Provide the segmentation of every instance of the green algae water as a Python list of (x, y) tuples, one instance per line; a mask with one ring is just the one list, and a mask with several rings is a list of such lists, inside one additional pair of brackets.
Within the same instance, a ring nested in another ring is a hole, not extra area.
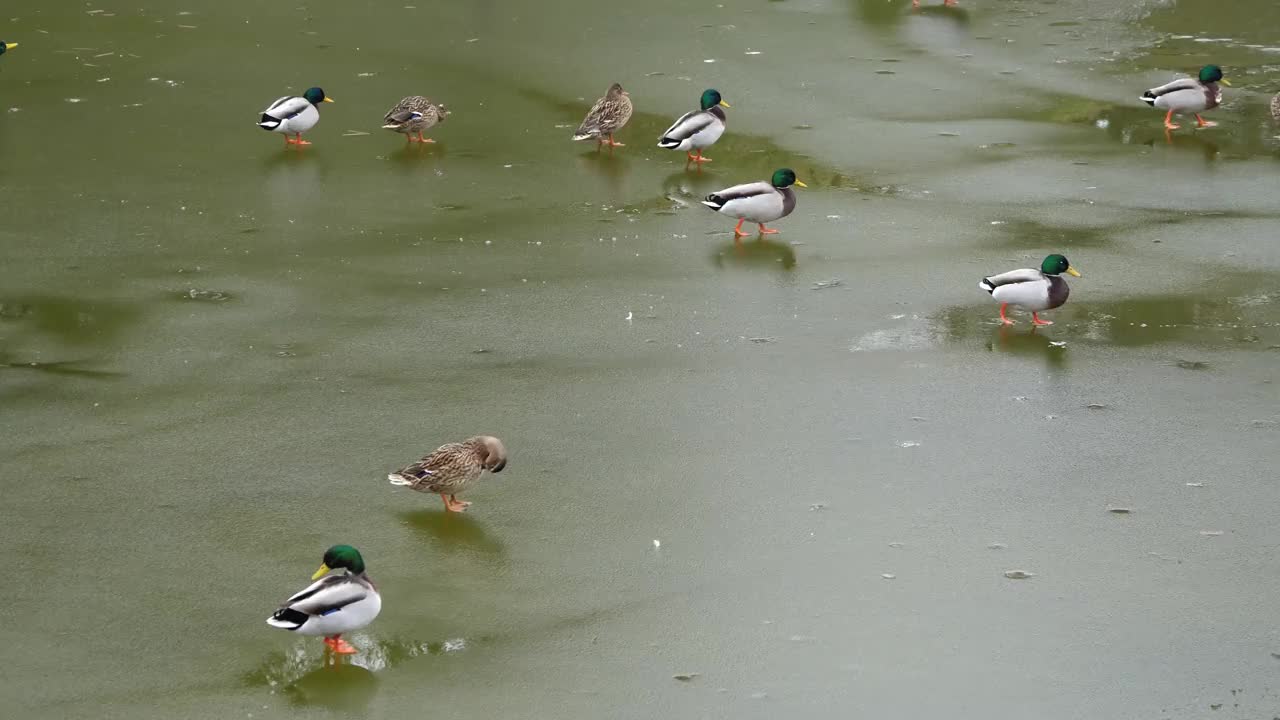
[[(958, 8), (869, 0), (588, 3), (575, 0), (359, 3), (17, 3), (0, 17), (0, 39), (21, 44), (0, 59), (0, 381), (4, 639), (0, 697), (17, 718), (710, 718), (1271, 718), (1280, 706), (1276, 633), (1280, 311), (1276, 184), (1280, 142), (1265, 105), (1280, 86), (1275, 4), (1262, 0), (1117, 3), (963, 0)], [(359, 547), (383, 596), (382, 616), (350, 639), (362, 652), (343, 668), (323, 668), (320, 642), (267, 627), (264, 621), (339, 541)], [(479, 433), (502, 437), (511, 462), (470, 493), (468, 513), (444, 515), (439, 499), (388, 485), (385, 475), (434, 447)], [(1049, 328), (1001, 327), (979, 278), (1039, 261), (1060, 251), (1083, 273)], [(809, 185), (776, 236), (733, 243), (732, 221), (698, 204), (714, 190), (767, 177), (789, 166)], [(1140, 93), (1213, 61), (1233, 80), (1211, 130), (1166, 133)], [(655, 142), (711, 86), (729, 102), (728, 129), (700, 173)], [(254, 126), (270, 101), (317, 85), (333, 98), (301, 150)], [(588, 107), (616, 80), (637, 108), (612, 154), (568, 139)], [(421, 147), (380, 128), (386, 109), (413, 93), (446, 103), (452, 113)]]

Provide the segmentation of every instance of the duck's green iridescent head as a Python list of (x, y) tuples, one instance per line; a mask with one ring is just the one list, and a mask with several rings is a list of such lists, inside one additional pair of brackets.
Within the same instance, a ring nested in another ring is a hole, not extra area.
[(321, 566), (313, 575), (312, 580), (318, 579), (332, 570), (339, 568), (346, 568), (356, 574), (363, 573), (365, 569), (365, 564), (358, 550), (349, 545), (334, 545), (325, 552)]
[(313, 105), (317, 105), (322, 102), (335, 102), (331, 98), (327, 97), (322, 89), (318, 87), (311, 87), (302, 96)]
[(714, 89), (706, 89), (701, 96), (701, 109), (705, 111), (717, 105), (728, 108), (732, 106), (723, 100), (720, 93)]
[(1219, 66), (1210, 64), (1202, 67), (1199, 73), (1199, 81), (1206, 84), (1210, 83), (1219, 82), (1229, 85), (1231, 84), (1224, 79), (1223, 72)]
[(1072, 267), (1065, 256), (1060, 254), (1050, 254), (1043, 260), (1040, 271), (1046, 275), (1059, 275), (1064, 272), (1075, 277), (1081, 277), (1081, 274)]
[(804, 188), (808, 186), (805, 183), (798, 180), (794, 171), (788, 168), (782, 168), (775, 171), (770, 182), (774, 188), (785, 188), (794, 185)]
[(0, 55), (4, 54), (8, 50), (17, 47), (19, 43), (8, 43), (0, 40)]

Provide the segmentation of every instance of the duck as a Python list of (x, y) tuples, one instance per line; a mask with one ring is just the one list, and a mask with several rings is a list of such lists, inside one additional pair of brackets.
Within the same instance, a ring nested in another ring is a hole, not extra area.
[[(680, 117), (659, 139), (658, 147), (668, 149), (685, 151), (689, 162), (703, 163), (713, 161), (702, 156), (703, 149), (713, 145), (721, 136), (725, 130), (726, 116), (721, 107), (730, 109), (731, 105), (723, 100), (721, 95), (716, 89), (706, 89), (700, 98), (701, 110), (687, 113)], [(688, 151), (697, 149), (696, 157)]]
[(0, 55), (2, 55), (7, 51), (17, 47), (19, 43), (13, 42), (8, 42), (0, 41)]
[[(330, 651), (339, 655), (356, 654), (356, 648), (342, 639), (342, 635), (368, 626), (380, 613), (382, 602), (380, 593), (365, 571), (365, 563), (359, 551), (350, 545), (341, 544), (332, 546), (324, 553), (321, 566), (312, 576), (313, 583), (286, 600), (266, 622), (272, 626), (308, 636), (324, 636), (324, 643)], [(341, 573), (329, 573), (340, 569), (346, 570)]]
[(423, 138), (423, 132), (439, 123), (443, 122), (449, 113), (443, 104), (437, 104), (422, 96), (409, 96), (402, 99), (385, 114), (383, 129), (405, 134), (408, 142), (435, 143), (433, 139)]
[(1200, 128), (1217, 126), (1216, 122), (1204, 120), (1199, 113), (1218, 107), (1222, 100), (1222, 92), (1217, 83), (1231, 86), (1219, 66), (1210, 64), (1202, 67), (1196, 79), (1182, 78), (1144, 92), (1140, 99), (1151, 107), (1168, 110), (1164, 122), (1165, 128), (1170, 130), (1177, 129), (1181, 126), (1172, 122), (1172, 116), (1176, 113), (1183, 114), (1190, 113), (1194, 115)]
[(472, 503), (458, 500), (456, 496), (466, 490), (481, 478), (485, 472), (500, 473), (507, 465), (507, 452), (501, 440), (493, 436), (483, 435), (470, 438), (461, 442), (444, 444), (421, 459), (387, 476), (390, 483), (397, 486), (405, 486), (420, 492), (438, 494), (444, 503), (447, 512), (464, 512)]
[(1064, 255), (1055, 253), (1045, 257), (1039, 270), (1027, 268), (1010, 271), (982, 279), (978, 287), (987, 292), (997, 301), (1001, 303), (1000, 318), (1003, 325), (1014, 325), (1014, 321), (1006, 316), (1006, 306), (1013, 304), (1032, 311), (1032, 323), (1038, 326), (1051, 325), (1053, 321), (1043, 320), (1038, 317), (1038, 312), (1060, 307), (1067, 301), (1070, 291), (1068, 284), (1060, 275), (1065, 273), (1078, 278), (1083, 276), (1069, 262)]
[(573, 136), (574, 141), (597, 139), (597, 148), (603, 144), (613, 147), (621, 147), (626, 144), (613, 141), (613, 135), (629, 121), (633, 111), (633, 106), (629, 95), (619, 83), (613, 83), (605, 95), (594, 104)]
[(702, 204), (718, 212), (740, 219), (734, 230), (735, 240), (747, 234), (740, 229), (746, 220), (759, 224), (759, 234), (764, 235), (776, 234), (779, 230), (766, 227), (765, 223), (775, 221), (791, 214), (795, 207), (796, 198), (791, 186), (808, 187), (805, 183), (799, 180), (792, 169), (782, 168), (774, 172), (769, 182), (757, 182), (733, 186), (708, 195)]
[[(312, 143), (301, 139), (301, 134), (315, 126), (319, 120), (318, 104), (335, 101), (326, 95), (320, 87), (311, 87), (301, 96), (286, 96), (279, 98), (264, 110), (258, 125), (267, 131), (284, 133), (286, 145), (306, 146)], [(294, 139), (289, 138), (290, 133), (294, 135)]]

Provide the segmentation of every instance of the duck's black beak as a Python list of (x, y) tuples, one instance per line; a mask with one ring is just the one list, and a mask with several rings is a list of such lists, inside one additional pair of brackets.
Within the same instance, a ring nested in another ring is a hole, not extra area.
[(491, 472), (496, 473), (501, 472), (505, 468), (506, 464), (506, 459), (504, 459), (490, 469)]

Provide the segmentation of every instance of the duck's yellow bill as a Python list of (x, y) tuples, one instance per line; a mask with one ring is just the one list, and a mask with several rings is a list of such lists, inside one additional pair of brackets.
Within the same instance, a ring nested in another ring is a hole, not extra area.
[(1074, 277), (1082, 277), (1081, 273), (1080, 273), (1072, 267), (1069, 266), (1066, 270), (1066, 272)]
[(323, 101), (324, 102), (328, 102), (330, 103), (335, 102), (332, 98), (328, 97), (325, 97)]
[(19, 43), (5, 43), (5, 50), (12, 49), (16, 47), (17, 47)]
[(727, 102), (723, 100), (719, 102), (719, 106), (720, 105), (727, 108), (731, 108), (732, 106), (728, 103)]
[(803, 188), (807, 188), (808, 186), (803, 182), (799, 180), (796, 180), (794, 184), (799, 187)]
[(318, 570), (313, 574), (312, 579), (313, 581), (316, 580), (330, 572), (330, 568), (326, 564), (322, 564)]
[(1219, 81), (1221, 82), (1225, 85), (1230, 86), (1233, 84), (1226, 79), (1227, 78), (1223, 78)]

